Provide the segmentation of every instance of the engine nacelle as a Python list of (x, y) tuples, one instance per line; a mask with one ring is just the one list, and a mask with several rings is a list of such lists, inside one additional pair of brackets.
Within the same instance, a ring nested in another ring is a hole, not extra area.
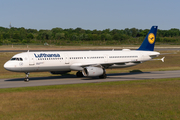
[(71, 71), (50, 71), (51, 74), (64, 74), (69, 72)]
[(85, 67), (82, 72), (84, 76), (94, 77), (95, 76), (99, 76), (103, 74), (104, 72), (104, 70), (102, 68), (98, 67)]

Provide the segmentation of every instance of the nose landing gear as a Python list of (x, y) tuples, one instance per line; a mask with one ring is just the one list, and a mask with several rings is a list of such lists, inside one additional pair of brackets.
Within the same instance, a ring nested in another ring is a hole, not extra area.
[(24, 79), (25, 82), (29, 82), (29, 78), (28, 77), (30, 73), (28, 72), (24, 73), (26, 74), (26, 77)]

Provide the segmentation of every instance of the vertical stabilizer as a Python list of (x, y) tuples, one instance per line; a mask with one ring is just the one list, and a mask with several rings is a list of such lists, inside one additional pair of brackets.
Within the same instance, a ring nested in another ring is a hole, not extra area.
[(157, 30), (158, 26), (152, 26), (149, 32), (141, 45), (137, 50), (150, 51), (154, 51), (154, 47), (155, 43)]

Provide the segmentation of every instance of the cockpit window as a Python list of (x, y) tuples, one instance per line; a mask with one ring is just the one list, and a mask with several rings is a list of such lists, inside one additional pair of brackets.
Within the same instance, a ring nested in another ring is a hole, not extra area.
[(11, 58), (12, 61), (16, 60), (16, 58)]
[(23, 61), (23, 59), (21, 58), (12, 58), (9, 60), (14, 61)]

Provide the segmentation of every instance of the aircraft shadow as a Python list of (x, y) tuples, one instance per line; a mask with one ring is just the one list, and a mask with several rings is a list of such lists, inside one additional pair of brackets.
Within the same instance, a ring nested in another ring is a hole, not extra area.
[[(123, 78), (119, 76), (127, 75), (131, 75), (138, 74), (151, 73), (149, 72), (133, 72), (131, 73), (115, 73), (107, 74), (107, 78), (116, 79), (118, 79)], [(83, 77), (82, 81), (83, 80), (100, 80), (99, 77)], [(128, 79), (132, 79), (132, 76), (131, 78), (129, 77), (125, 78)], [(116, 77), (110, 77), (112, 76), (118, 76)], [(125, 79), (124, 76), (123, 79)], [(104, 80), (103, 78), (102, 80)]]
[[(34, 80), (43, 80), (56, 79), (70, 78), (76, 78), (76, 76), (74, 75), (67, 75), (65, 76), (56, 76), (42, 77), (29, 77), (30, 82), (31, 81)], [(24, 81), (24, 78), (16, 78), (12, 79), (8, 79), (4, 81)]]
[(132, 72), (128, 73), (116, 73), (108, 74), (108, 76), (116, 76), (121, 75), (119, 76), (126, 75), (130, 75), (139, 74), (150, 73), (152, 72)]
[[(77, 78), (76, 75), (73, 75), (69, 74), (67, 75), (59, 76), (55, 76), (41, 77), (29, 77), (30, 81), (35, 80), (46, 80), (53, 79), (53, 80), (60, 79), (66, 79), (73, 78)], [(115, 73), (107, 74), (107, 78), (116, 79), (118, 79), (122, 78), (121, 76), (125, 75), (129, 75), (130, 76), (125, 78), (123, 77), (123, 79), (130, 79), (133, 77), (129, 77), (132, 75), (137, 74), (152, 73), (150, 72), (134, 72), (132, 73)], [(78, 78), (81, 80), (100, 80), (99, 77), (81, 77), (83, 78)], [(24, 81), (24, 78), (14, 78), (12, 79), (7, 79), (4, 81)], [(118, 77), (113, 77), (111, 78), (111, 76), (116, 76)], [(104, 80), (103, 78), (102, 80)]]

